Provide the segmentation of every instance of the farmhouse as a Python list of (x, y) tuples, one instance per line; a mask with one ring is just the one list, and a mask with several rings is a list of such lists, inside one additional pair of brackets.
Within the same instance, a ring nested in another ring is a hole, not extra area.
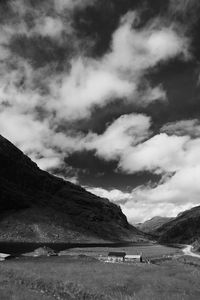
[(126, 254), (125, 252), (109, 252), (108, 255), (108, 261), (113, 262), (124, 262)]
[(126, 255), (125, 258), (125, 262), (142, 262), (142, 255), (141, 254), (139, 255)]
[(124, 252), (109, 252), (108, 255), (107, 261), (110, 262), (129, 262), (134, 263), (139, 262), (143, 262), (142, 254), (136, 255), (128, 255)]

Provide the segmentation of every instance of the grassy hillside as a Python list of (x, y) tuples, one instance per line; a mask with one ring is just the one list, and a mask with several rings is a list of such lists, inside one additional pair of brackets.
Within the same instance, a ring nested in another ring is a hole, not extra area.
[(155, 231), (155, 233), (158, 237), (160, 242), (169, 243), (174, 243), (191, 244), (198, 240), (199, 240), (200, 234), (200, 206), (198, 206), (191, 209), (180, 214), (170, 222), (166, 223), (160, 227)]
[(127, 220), (120, 207), (112, 203), (107, 199), (98, 197), (88, 192), (80, 186), (73, 184), (39, 169), (37, 165), (6, 139), (0, 136), (0, 236), (0, 240), (33, 241), (47, 242), (45, 241), (57, 241), (80, 240), (93, 239), (95, 238), (112, 240), (131, 239), (136, 235), (140, 235), (139, 231), (128, 224)]

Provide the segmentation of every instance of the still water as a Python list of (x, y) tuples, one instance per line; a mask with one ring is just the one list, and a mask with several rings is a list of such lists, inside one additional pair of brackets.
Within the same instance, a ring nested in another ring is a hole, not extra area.
[(127, 247), (135, 245), (139, 246), (140, 244), (132, 243), (128, 242), (118, 243), (71, 243), (31, 243), (11, 242), (0, 242), (0, 253), (6, 253), (14, 255), (19, 255), (23, 253), (26, 253), (31, 252), (40, 247), (46, 246), (58, 252), (64, 250), (72, 248), (76, 248), (99, 247)]

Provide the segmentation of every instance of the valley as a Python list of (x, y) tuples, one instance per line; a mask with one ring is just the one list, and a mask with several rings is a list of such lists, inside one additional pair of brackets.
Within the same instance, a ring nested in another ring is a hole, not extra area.
[[(199, 255), (190, 251), (195, 244), (195, 250), (199, 250), (199, 207), (194, 208), (172, 219), (158, 217), (136, 227), (128, 223), (127, 219), (120, 207), (112, 203), (107, 199), (98, 197), (79, 186), (61, 179), (41, 170), (22, 152), (7, 140), (0, 136), (0, 161), (1, 165), (0, 174), (0, 253), (12, 254), (10, 258), (0, 262), (0, 299), (7, 300), (13, 299), (18, 300), (50, 300), (55, 299), (104, 300), (157, 300), (164, 299), (185, 300), (198, 299), (199, 295), (200, 265)], [(144, 263), (109, 263), (99, 258), (106, 258), (109, 252), (121, 252), (130, 255), (138, 255), (142, 253)], [(43, 249), (45, 246), (58, 255), (49, 257), (45, 254), (37, 257), (33, 256), (35, 249)], [(180, 244), (192, 244), (183, 250)]]

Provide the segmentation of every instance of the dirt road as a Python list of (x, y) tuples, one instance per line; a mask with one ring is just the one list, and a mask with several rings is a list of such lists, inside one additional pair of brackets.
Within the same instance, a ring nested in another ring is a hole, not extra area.
[(189, 245), (188, 245), (183, 249), (183, 253), (186, 255), (194, 257), (200, 258), (200, 255), (193, 252), (192, 253), (193, 246)]

